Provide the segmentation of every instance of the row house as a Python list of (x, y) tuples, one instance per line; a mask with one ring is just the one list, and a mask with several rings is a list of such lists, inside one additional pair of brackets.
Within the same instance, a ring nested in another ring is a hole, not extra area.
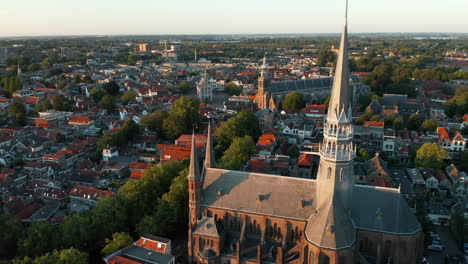
[(462, 135), (461, 135), (459, 131), (453, 130), (448, 129), (450, 128), (442, 127), (438, 127), (436, 131), (439, 136), (439, 144), (446, 150), (450, 153), (453, 152), (461, 152), (465, 150), (465, 146), (466, 142)]
[(451, 165), (447, 166), (445, 170), (445, 172), (452, 180), (452, 194), (454, 194), (459, 200), (464, 201), (468, 199), (468, 176), (465, 172), (461, 171), (459, 171), (455, 165), (451, 164)]
[(71, 201), (74, 202), (83, 203), (89, 205), (94, 205), (99, 201), (109, 197), (113, 197), (117, 195), (118, 194), (114, 193), (97, 189), (94, 188), (81, 185), (76, 185), (70, 190), (69, 195)]
[(366, 121), (362, 126), (356, 125), (354, 127), (354, 142), (358, 148), (362, 148), (372, 154), (376, 153), (380, 153), (382, 150), (384, 135), (384, 122)]
[(391, 188), (392, 186), (391, 182), (392, 180), (388, 171), (387, 164), (380, 156), (381, 155), (377, 152), (374, 157), (367, 161), (363, 162), (356, 162), (354, 168), (354, 176), (356, 184), (370, 185)]
[(426, 185), (426, 182), (424, 178), (419, 170), (415, 168), (407, 168), (406, 170), (406, 174), (409, 179), (410, 179), (411, 187), (412, 188), (415, 195), (420, 198), (425, 198), (428, 189)]
[(289, 165), (290, 164), (290, 160), (289, 156), (277, 155), (253, 155), (247, 163), (245, 170), (246, 171), (258, 173), (263, 173), (279, 175), (290, 175), (291, 169)]
[(451, 191), (452, 189), (452, 178), (446, 175), (444, 171), (440, 169), (435, 169), (423, 168), (420, 170), (422, 175), (426, 182), (426, 185), (429, 190), (432, 189), (438, 189), (442, 190)]
[(274, 131), (264, 131), (260, 138), (259, 139), (256, 145), (258, 151), (260, 155), (272, 155), (275, 151), (278, 146), (279, 143), (277, 135)]
[(159, 153), (161, 162), (176, 161), (184, 160), (189, 159), (191, 151), (190, 147), (176, 145), (170, 144), (157, 144), (156, 149), (157, 149), (157, 153)]

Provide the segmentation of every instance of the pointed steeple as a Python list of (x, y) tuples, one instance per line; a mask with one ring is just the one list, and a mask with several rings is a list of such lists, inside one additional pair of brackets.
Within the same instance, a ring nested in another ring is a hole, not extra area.
[(328, 117), (334, 117), (339, 118), (339, 117), (343, 111), (347, 116), (351, 102), (351, 90), (349, 86), (349, 67), (348, 54), (347, 31), (347, 21), (348, 5), (348, 1), (346, 1), (346, 8), (344, 28), (342, 33), (340, 46), (336, 65), (334, 82), (333, 83), (332, 92), (329, 106)]
[(192, 137), (191, 152), (189, 169), (188, 178), (191, 179), (199, 179), (200, 177), (200, 172), (198, 162), (198, 158), (196, 145), (195, 136), (194, 132), (193, 131)]
[(266, 65), (266, 52), (264, 55), (263, 62), (261, 70), (261, 77), (264, 77), (267, 66)]
[(207, 141), (206, 146), (206, 150), (204, 163), (204, 167), (207, 168), (214, 168), (216, 165), (215, 157), (214, 156), (212, 140), (211, 131), (211, 120), (209, 121), (208, 130)]

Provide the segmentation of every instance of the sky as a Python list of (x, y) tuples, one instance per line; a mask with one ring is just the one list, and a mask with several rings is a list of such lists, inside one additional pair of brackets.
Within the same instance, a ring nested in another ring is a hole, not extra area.
[[(13, 36), (97, 35), (145, 35), (168, 34), (263, 34), (286, 33), (340, 33), (344, 18), (345, 0), (236, 0), (232, 1), (222, 0), (83, 0), (76, 1), (58, 0), (20, 0), (6, 1), (0, 4), (0, 37)], [(468, 32), (468, 0), (349, 0), (349, 29), (350, 33), (379, 32)]]

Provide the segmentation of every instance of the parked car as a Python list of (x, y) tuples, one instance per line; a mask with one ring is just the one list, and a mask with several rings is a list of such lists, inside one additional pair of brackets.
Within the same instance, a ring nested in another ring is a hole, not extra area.
[(438, 251), (443, 251), (443, 247), (442, 245), (434, 244), (430, 244), (428, 247), (429, 250)]
[(440, 237), (437, 233), (433, 232), (429, 232), (430, 237), (431, 235), (432, 240), (440, 240)]

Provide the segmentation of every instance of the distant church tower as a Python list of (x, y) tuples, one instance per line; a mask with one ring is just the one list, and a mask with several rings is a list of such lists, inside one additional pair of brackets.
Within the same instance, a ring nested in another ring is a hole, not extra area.
[[(192, 247), (192, 229), (196, 227), (201, 217), (201, 210), (200, 206), (201, 200), (202, 179), (199, 168), (199, 162), (197, 152), (198, 154), (195, 140), (195, 136), (193, 133), (192, 138), (190, 161), (188, 177), (189, 199), (189, 216), (188, 239), (188, 248), (191, 249)], [(189, 250), (189, 262), (192, 258), (191, 254), (192, 250)]]
[(265, 84), (267, 71), (266, 60), (266, 54), (263, 59), (263, 62), (260, 76), (258, 79), (258, 91), (257, 93), (254, 101), (257, 105), (258, 109), (263, 109), (270, 108), (270, 98), (271, 96), (268, 90), (266, 89)]
[(344, 30), (342, 34), (341, 41), (328, 113), (324, 127), (324, 138), (320, 150), (320, 162), (316, 183), (317, 196), (316, 201), (316, 214), (310, 219), (314, 223), (307, 226), (306, 231), (307, 239), (316, 246), (325, 249), (332, 249), (336, 250), (349, 248), (354, 245), (356, 237), (356, 228), (351, 218), (351, 209), (352, 193), (354, 184), (353, 161), (355, 154), (355, 147), (352, 142), (353, 136), (351, 97), (352, 92), (349, 83), (348, 49), (347, 42), (347, 23), (345, 18)]
[(212, 100), (213, 95), (212, 88), (209, 84), (208, 77), (206, 71), (206, 69), (200, 81), (197, 86), (197, 93), (201, 102), (205, 102), (210, 103)]

